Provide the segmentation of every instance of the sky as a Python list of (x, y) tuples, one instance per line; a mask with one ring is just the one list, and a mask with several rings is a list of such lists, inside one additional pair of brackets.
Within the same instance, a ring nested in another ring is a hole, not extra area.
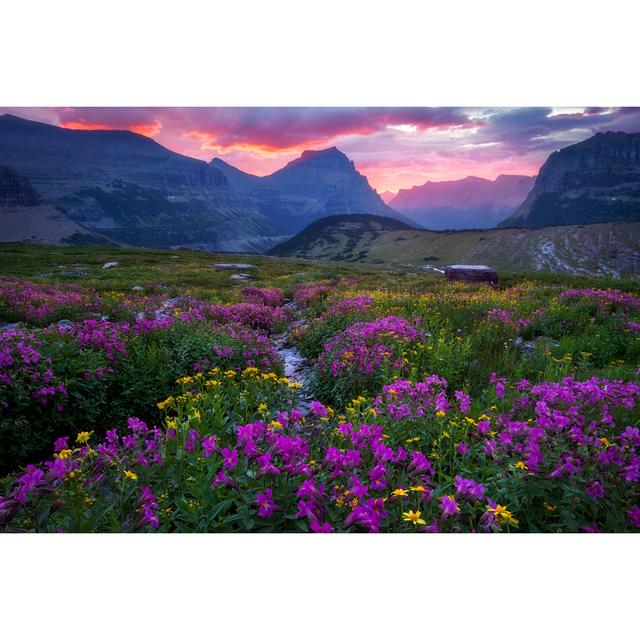
[(543, 107), (494, 108), (416, 107), (222, 107), (218, 108), (178, 107), (23, 107), (17, 108), (0, 108), (0, 112), (74, 129), (128, 129), (150, 137), (173, 151), (207, 161), (218, 157), (249, 173), (266, 176), (299, 156), (303, 150), (336, 146), (353, 160), (357, 168), (380, 193), (434, 181), (460, 179), (470, 175), (491, 179), (501, 174), (535, 175), (551, 152), (589, 137), (599, 131), (640, 132), (640, 108), (592, 107), (549, 108)]

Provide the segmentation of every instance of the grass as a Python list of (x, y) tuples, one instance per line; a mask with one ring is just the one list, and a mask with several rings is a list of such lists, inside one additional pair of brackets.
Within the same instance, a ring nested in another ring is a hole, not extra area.
[[(254, 264), (259, 268), (252, 272), (251, 284), (258, 286), (276, 286), (286, 289), (297, 283), (338, 277), (367, 276), (368, 288), (411, 287), (422, 287), (442, 280), (442, 276), (424, 271), (416, 264), (372, 264), (271, 257), (253, 254), (215, 254), (186, 250), (164, 250), (133, 248), (78, 247), (61, 247), (44, 245), (0, 244), (0, 274), (47, 283), (72, 282), (102, 291), (130, 292), (133, 287), (141, 286), (147, 290), (159, 290), (168, 295), (188, 295), (210, 299), (232, 295), (240, 286), (229, 277), (234, 271), (216, 271), (212, 266), (219, 262), (237, 262)], [(574, 287), (616, 288), (632, 293), (640, 293), (640, 280), (637, 276), (615, 277), (560, 274), (544, 272), (500, 272), (501, 286), (510, 286), (519, 282), (530, 281), (541, 284)], [(103, 270), (104, 263), (118, 261), (122, 266)], [(399, 235), (411, 239), (411, 232), (397, 231)], [(408, 263), (414, 258), (410, 253), (405, 256)]]
[[(4, 245), (0, 247), (1, 294), (0, 321), (23, 321), (18, 330), (2, 332), (0, 445), (0, 485), (0, 528), (39, 531), (359, 531), (476, 531), (525, 531), (632, 530), (639, 516), (635, 483), (640, 437), (636, 435), (637, 418), (640, 309), (638, 280), (502, 272), (500, 287), (446, 282), (442, 276), (405, 265), (377, 265), (179, 251)], [(278, 350), (284, 329), (289, 348), (296, 347), (307, 360), (301, 381), (284, 378)], [(215, 270), (215, 262), (249, 262), (252, 282), (272, 307), (256, 303), (229, 270)], [(342, 465), (358, 467), (357, 480), (340, 474)], [(616, 453), (609, 466), (602, 468), (603, 446)], [(293, 308), (276, 306), (288, 298), (297, 301)], [(589, 287), (621, 291), (565, 291)], [(447, 516), (443, 510), (452, 499), (458, 503)], [(313, 501), (299, 504), (304, 493)]]

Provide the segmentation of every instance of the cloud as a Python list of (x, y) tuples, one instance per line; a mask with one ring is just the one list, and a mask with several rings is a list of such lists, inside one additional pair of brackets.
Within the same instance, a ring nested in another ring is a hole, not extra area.
[(640, 109), (628, 107), (495, 108), (337, 107), (190, 108), (186, 107), (66, 107), (7, 109), (17, 115), (70, 128), (128, 129), (149, 136), (174, 151), (208, 161), (216, 155), (246, 171), (260, 175), (271, 173), (299, 155), (304, 149), (339, 146), (378, 189), (394, 191), (430, 180), (456, 179), (471, 175), (493, 178), (501, 173), (535, 174), (551, 152), (605, 130), (640, 131)]
[(137, 123), (132, 122), (123, 127), (114, 127), (104, 123), (87, 121), (86, 119), (79, 119), (77, 120), (70, 120), (63, 123), (64, 128), (87, 130), (102, 130), (107, 129), (120, 128), (132, 131), (148, 137), (154, 137), (158, 135), (162, 129), (162, 124), (158, 119), (147, 123), (143, 122)]

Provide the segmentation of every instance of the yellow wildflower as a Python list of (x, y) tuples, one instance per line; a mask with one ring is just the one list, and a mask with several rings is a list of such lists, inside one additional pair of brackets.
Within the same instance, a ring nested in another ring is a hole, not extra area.
[(490, 508), (487, 510), (491, 513), (493, 513), (500, 523), (505, 523), (510, 524), (517, 525), (519, 521), (513, 517), (512, 513), (506, 509), (504, 505), (497, 504), (495, 508)]
[(423, 525), (427, 523), (421, 518), (421, 511), (415, 511), (411, 511), (411, 510), (407, 512), (403, 512), (403, 521), (411, 522), (415, 525), (421, 524)]
[(405, 497), (408, 495), (408, 491), (406, 489), (398, 488), (399, 489), (395, 489), (392, 493), (393, 496)]
[(170, 396), (163, 401), (157, 403), (157, 405), (158, 409), (163, 410), (167, 408), (172, 402), (173, 400), (173, 396)]
[(446, 414), (446, 412), (441, 410), (440, 410), (436, 412), (436, 416), (440, 417), (444, 417)]
[(125, 476), (129, 479), (133, 481), (137, 480), (138, 476), (133, 472), (129, 470), (125, 470), (124, 473)]
[(87, 443), (91, 435), (91, 432), (84, 431), (77, 434), (76, 441), (77, 443), (82, 444)]
[(71, 449), (61, 449), (63, 450), (59, 451), (58, 456), (59, 458), (64, 460), (65, 459), (71, 455), (72, 451)]
[(527, 470), (528, 468), (526, 464), (522, 461), (519, 461), (515, 463), (515, 467), (522, 470)]
[(424, 486), (420, 485), (414, 487), (410, 487), (411, 492), (416, 492), (423, 493), (427, 491), (427, 490)]

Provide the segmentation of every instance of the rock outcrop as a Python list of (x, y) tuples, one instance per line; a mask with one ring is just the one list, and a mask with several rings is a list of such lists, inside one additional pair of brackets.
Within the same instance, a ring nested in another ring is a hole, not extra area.
[(21, 206), (30, 207), (39, 205), (41, 202), (39, 195), (33, 187), (29, 180), (19, 175), (16, 171), (9, 167), (0, 166), (0, 207), (10, 207)]

